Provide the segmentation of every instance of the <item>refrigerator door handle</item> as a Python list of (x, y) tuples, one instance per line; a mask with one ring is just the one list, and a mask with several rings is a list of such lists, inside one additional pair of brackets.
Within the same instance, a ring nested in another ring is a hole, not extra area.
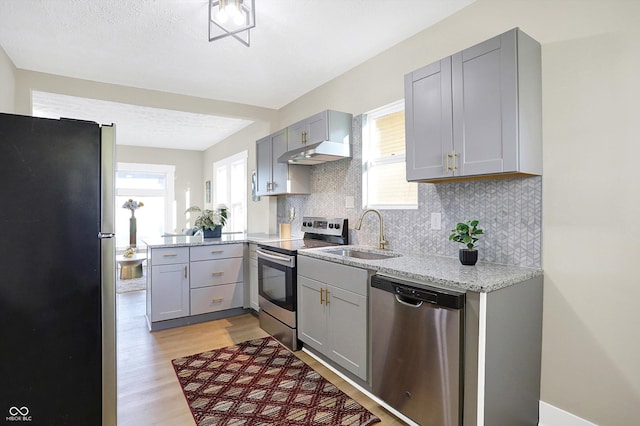
[(97, 235), (98, 238), (101, 239), (113, 238), (115, 237), (115, 233), (103, 232), (99, 232)]

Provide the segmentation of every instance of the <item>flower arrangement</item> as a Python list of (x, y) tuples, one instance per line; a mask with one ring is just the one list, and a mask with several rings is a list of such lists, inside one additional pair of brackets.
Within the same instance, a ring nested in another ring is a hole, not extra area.
[(221, 204), (214, 210), (207, 209), (203, 210), (197, 206), (192, 206), (185, 211), (185, 214), (191, 212), (196, 212), (201, 213), (196, 219), (194, 223), (194, 228), (205, 230), (213, 230), (218, 226), (225, 226), (229, 214), (227, 205)]
[(129, 199), (123, 204), (122, 208), (125, 208), (130, 210), (133, 216), (135, 210), (139, 208), (144, 206), (144, 203), (135, 201), (133, 199)]

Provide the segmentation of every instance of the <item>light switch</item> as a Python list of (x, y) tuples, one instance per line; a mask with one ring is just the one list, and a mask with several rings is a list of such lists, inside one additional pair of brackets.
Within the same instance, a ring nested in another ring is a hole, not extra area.
[(435, 213), (431, 213), (430, 228), (432, 230), (440, 230), (442, 229), (441, 218), (441, 213), (437, 213), (433, 212)]

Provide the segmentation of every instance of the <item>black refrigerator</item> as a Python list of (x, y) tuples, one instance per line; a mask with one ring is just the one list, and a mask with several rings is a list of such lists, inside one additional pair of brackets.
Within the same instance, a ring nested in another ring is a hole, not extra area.
[(114, 215), (114, 172), (115, 130), (113, 126), (100, 126), (93, 122), (65, 119), (55, 120), (0, 113), (0, 424), (67, 425), (111, 425), (116, 423), (115, 252), (113, 235)]

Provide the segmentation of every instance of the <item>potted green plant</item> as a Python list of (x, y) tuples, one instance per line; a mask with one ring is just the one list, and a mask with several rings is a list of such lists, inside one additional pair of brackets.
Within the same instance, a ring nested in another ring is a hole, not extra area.
[(456, 224), (456, 228), (451, 231), (452, 232), (449, 238), (450, 241), (454, 241), (465, 245), (467, 247), (459, 250), (459, 256), (460, 262), (464, 265), (475, 265), (478, 258), (478, 252), (475, 246), (478, 239), (477, 235), (482, 235), (484, 230), (477, 228), (479, 221), (477, 220), (467, 220), (467, 221)]
[(221, 203), (215, 210), (205, 209), (204, 210), (197, 206), (190, 206), (184, 213), (196, 212), (201, 214), (194, 220), (194, 228), (197, 229), (202, 230), (204, 238), (220, 238), (222, 228), (226, 223), (229, 214), (227, 206)]

